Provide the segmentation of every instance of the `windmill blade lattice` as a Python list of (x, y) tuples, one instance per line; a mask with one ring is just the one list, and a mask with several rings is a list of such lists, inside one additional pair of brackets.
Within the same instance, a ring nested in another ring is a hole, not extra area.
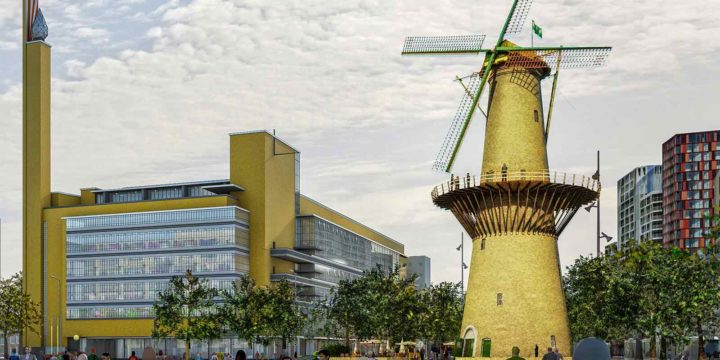
[(509, 20), (507, 28), (505, 32), (506, 34), (517, 33), (521, 31), (531, 7), (532, 3), (532, 0), (518, 0), (512, 15)]
[(585, 68), (600, 67), (606, 64), (611, 48), (609, 47), (587, 47), (585, 48), (547, 48), (535, 50), (521, 50), (509, 52), (505, 66), (517, 66), (532, 69), (538, 69), (556, 66), (558, 55), (560, 59), (559, 67), (565, 69)]
[(474, 111), (473, 104), (474, 98), (479, 90), (483, 73), (475, 73), (467, 79), (466, 85), (467, 89), (463, 94), (460, 104), (452, 121), (446, 137), (433, 165), (433, 169), (437, 171), (446, 171), (449, 162), (455, 148), (460, 138), (465, 123), (469, 121)]
[(444, 54), (461, 54), (465, 53), (472, 54), (477, 54), (483, 50), (482, 46), (486, 35), (460, 35), (458, 36), (425, 36), (407, 37), (403, 46), (402, 55), (421, 55)]

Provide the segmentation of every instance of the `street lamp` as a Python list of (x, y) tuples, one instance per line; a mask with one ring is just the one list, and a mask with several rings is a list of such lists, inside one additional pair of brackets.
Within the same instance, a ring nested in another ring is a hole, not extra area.
[(61, 334), (60, 328), (61, 328), (61, 292), (61, 283), (60, 279), (56, 277), (57, 276), (51, 274), (50, 277), (51, 278), (57, 281), (57, 290), (58, 288), (57, 295), (58, 312), (57, 317), (57, 328), (56, 326), (57, 335), (56, 339), (57, 343), (57, 351), (59, 352), (61, 344), (60, 334)]
[[(586, 207), (585, 208), (586, 212), (590, 212), (592, 208), (597, 208), (597, 218), (596, 222), (597, 222), (596, 226), (597, 230), (596, 247), (596, 253), (598, 258), (601, 254), (600, 249), (600, 241), (601, 237), (600, 224), (600, 196), (598, 196), (597, 200), (593, 203)], [(597, 167), (596, 172), (592, 175), (592, 179), (600, 183), (600, 152), (598, 149), (597, 154)]]

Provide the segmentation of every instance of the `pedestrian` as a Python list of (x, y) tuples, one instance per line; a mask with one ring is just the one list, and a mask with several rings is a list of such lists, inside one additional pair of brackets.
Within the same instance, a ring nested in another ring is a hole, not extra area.
[(238, 350), (235, 356), (235, 360), (247, 360), (246, 357), (246, 353), (242, 350)]
[(221, 350), (221, 352), (218, 352), (217, 355), (217, 360), (224, 360), (224, 354)]
[(525, 360), (525, 359), (519, 356), (520, 351), (519, 347), (515, 346), (514, 346), (511, 351), (512, 353), (512, 357), (511, 357), (506, 360)]
[(88, 358), (85, 352), (84, 351), (80, 351), (77, 357), (77, 360), (88, 360)]
[(136, 355), (135, 351), (131, 351), (131, 354), (129, 358), (127, 359), (130, 360), (139, 360), (137, 356)]
[(22, 355), (22, 360), (37, 360), (36, 356), (31, 352), (31, 347), (25, 347), (25, 352), (23, 356)]
[(556, 355), (551, 346), (547, 348), (547, 353), (543, 355), (542, 360), (559, 360), (557, 357), (557, 353)]
[(256, 351), (254, 355), (254, 359), (257, 360), (261, 359), (260, 358), (260, 355), (258, 351)]
[(555, 348), (554, 352), (555, 352), (557, 360), (563, 360), (562, 354), (560, 353), (558, 348)]
[(539, 349), (538, 344), (535, 344), (534, 350), (534, 354), (535, 358), (537, 358), (539, 354)]
[(203, 360), (202, 356), (200, 352), (198, 352), (195, 358), (195, 360)]
[(96, 350), (95, 348), (91, 348), (91, 353), (88, 357), (88, 360), (99, 360), (98, 356), (96, 354)]
[(17, 349), (13, 348), (12, 350), (12, 354), (9, 356), (9, 360), (20, 360), (20, 356), (17, 353)]
[(62, 360), (71, 360), (70, 355), (71, 354), (67, 351), (65, 351), (62, 355)]
[(330, 360), (330, 354), (328, 350), (324, 349), (321, 349), (323, 350), (318, 351), (318, 360)]
[(112, 360), (110, 354), (107, 352), (105, 352), (101, 354), (101, 360)]
[(421, 360), (425, 360), (425, 355), (426, 351), (424, 347), (422, 347), (420, 351), (420, 358)]

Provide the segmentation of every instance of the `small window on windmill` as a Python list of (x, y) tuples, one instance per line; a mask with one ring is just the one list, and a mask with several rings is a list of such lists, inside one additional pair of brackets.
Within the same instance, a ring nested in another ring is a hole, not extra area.
[(503, 294), (501, 293), (497, 293), (497, 305), (499, 306), (503, 305)]
[(534, 120), (535, 122), (539, 122), (539, 114), (537, 110), (534, 110)]
[(480, 244), (481, 250), (483, 250), (485, 249), (485, 244), (486, 240), (487, 239), (483, 238), (481, 240), (481, 246)]

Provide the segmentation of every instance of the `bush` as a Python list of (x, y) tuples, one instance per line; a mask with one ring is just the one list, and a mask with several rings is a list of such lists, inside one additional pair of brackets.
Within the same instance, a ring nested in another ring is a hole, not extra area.
[(341, 354), (345, 354), (350, 353), (351, 349), (343, 344), (337, 343), (330, 343), (326, 345), (324, 349), (325, 349), (329, 352), (331, 357), (340, 356)]

